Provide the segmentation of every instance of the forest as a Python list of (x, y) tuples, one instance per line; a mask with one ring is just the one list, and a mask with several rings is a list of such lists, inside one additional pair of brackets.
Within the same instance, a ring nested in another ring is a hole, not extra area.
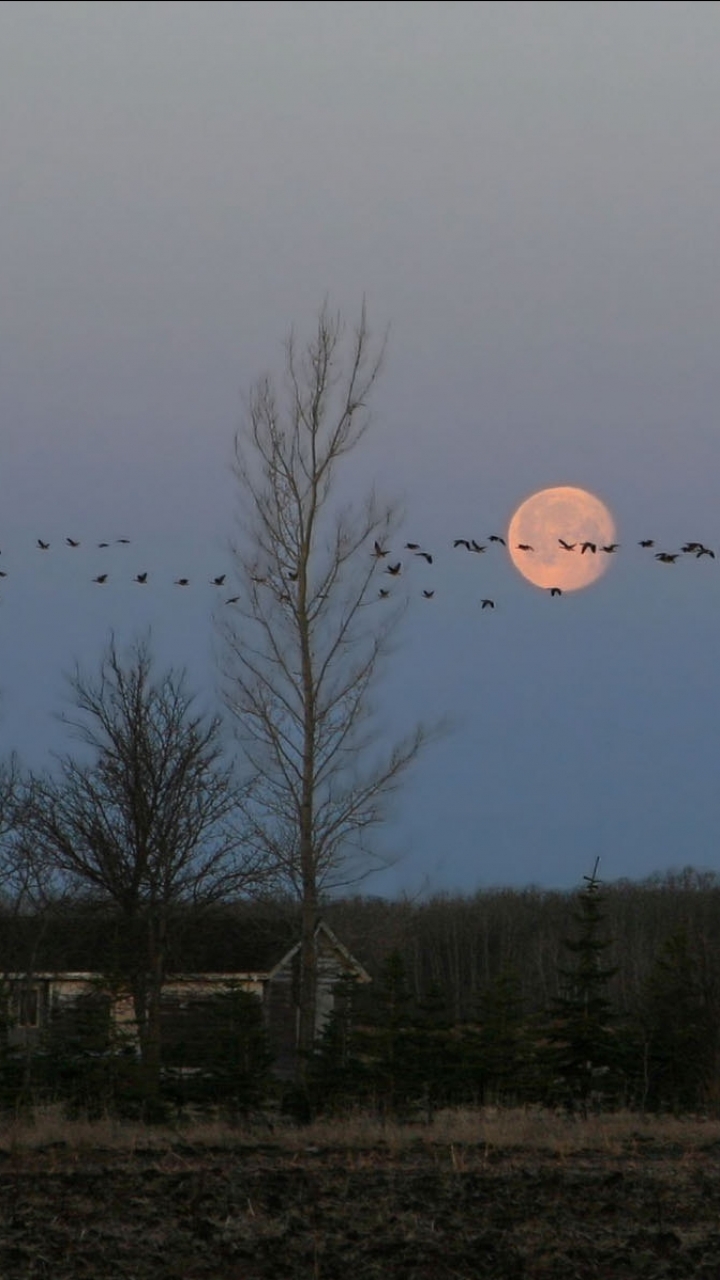
[[(47, 1100), (63, 1102), (71, 1113), (99, 1111), (162, 1119), (199, 1108), (224, 1110), (229, 1115), (286, 1111), (298, 1119), (363, 1110), (400, 1119), (431, 1118), (440, 1107), (540, 1104), (579, 1113), (623, 1108), (646, 1112), (717, 1114), (719, 1101), (720, 877), (688, 868), (644, 881), (603, 884), (593, 873), (572, 893), (538, 889), (484, 889), (471, 896), (440, 895), (415, 902), (359, 896), (326, 900), (322, 916), (373, 978), (371, 984), (340, 983), (334, 1010), (304, 1067), (302, 1091), (276, 1079), (259, 1000), (239, 990), (218, 996), (177, 1020), (164, 1005), (160, 1028), (158, 1085), (149, 1108), (147, 1075), (137, 1055), (113, 1035), (106, 1005), (98, 996), (56, 1016), (31, 1046), (13, 1044), (11, 983), (3, 982), (0, 1100), (5, 1110), (27, 1109)], [(0, 924), (0, 962), (3, 974), (90, 969), (117, 983), (131, 964), (136, 946), (121, 915), (96, 900), (70, 901), (65, 898), (32, 915), (6, 909)], [(167, 971), (240, 972), (276, 938), (287, 946), (299, 932), (298, 908), (290, 899), (268, 897), (262, 901), (226, 901), (195, 908), (183, 905), (167, 915)]]

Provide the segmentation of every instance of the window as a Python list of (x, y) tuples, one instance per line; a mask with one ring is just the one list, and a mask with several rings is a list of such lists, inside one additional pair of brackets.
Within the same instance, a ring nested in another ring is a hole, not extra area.
[(38, 986), (25, 983), (18, 983), (13, 990), (12, 1005), (13, 1019), (16, 1025), (26, 1027), (37, 1027), (40, 1023), (40, 994)]

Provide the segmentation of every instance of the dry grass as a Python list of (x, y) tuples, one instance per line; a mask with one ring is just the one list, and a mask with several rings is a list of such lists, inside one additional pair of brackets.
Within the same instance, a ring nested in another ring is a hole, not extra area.
[(108, 1118), (91, 1121), (66, 1119), (59, 1107), (40, 1110), (32, 1121), (19, 1120), (0, 1122), (0, 1151), (30, 1151), (57, 1145), (71, 1150), (162, 1151), (181, 1144), (230, 1149), (259, 1146), (284, 1152), (333, 1149), (351, 1151), (382, 1148), (390, 1154), (407, 1150), (415, 1146), (445, 1148), (453, 1164), (461, 1162), (464, 1148), (482, 1148), (486, 1154), (495, 1151), (544, 1153), (562, 1157), (589, 1151), (611, 1155), (643, 1143), (669, 1144), (690, 1150), (720, 1143), (720, 1119), (664, 1117), (643, 1118), (636, 1113), (620, 1112), (578, 1119), (538, 1108), (458, 1110), (439, 1113), (433, 1124), (380, 1123), (376, 1118), (360, 1114), (341, 1120), (322, 1120), (300, 1128), (290, 1124), (232, 1126), (219, 1121), (184, 1123), (171, 1127), (148, 1127)]

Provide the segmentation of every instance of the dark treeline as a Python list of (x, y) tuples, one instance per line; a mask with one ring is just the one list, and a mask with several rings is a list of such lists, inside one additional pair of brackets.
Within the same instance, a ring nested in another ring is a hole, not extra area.
[[(344, 985), (309, 1066), (310, 1106), (328, 1112), (365, 1105), (386, 1114), (431, 1114), (438, 1106), (537, 1103), (573, 1108), (628, 1106), (648, 1110), (718, 1110), (720, 1094), (720, 878), (688, 869), (637, 883), (625, 881), (603, 886), (591, 876), (575, 894), (535, 889), (481, 891), (471, 896), (442, 895), (423, 901), (393, 901), (359, 896), (325, 903), (325, 920), (374, 978), (369, 986)], [(280, 1101), (285, 1088), (272, 1079), (272, 1059), (258, 1000), (238, 990), (170, 1021), (163, 1035), (162, 1109), (194, 1102), (245, 1109)], [(79, 1104), (134, 1110), (141, 1090), (127, 1045), (113, 1044), (107, 1008), (97, 998), (72, 1018), (66, 1010), (41, 1039), (18, 1051), (7, 1036), (2, 1059), (2, 1095), (5, 1107), (52, 1095)], [(64, 900), (31, 916), (8, 910), (0, 920), (0, 968), (6, 974), (88, 970), (109, 977), (125, 973), (134, 948), (124, 920), (101, 904)], [(168, 918), (168, 972), (245, 972), (265, 968), (298, 938), (299, 920), (295, 904), (276, 899), (262, 903), (215, 903), (197, 911), (185, 905)], [(11, 1010), (6, 1001), (4, 1026), (11, 1026)]]
[[(328, 905), (325, 915), (334, 929), (375, 977), (390, 949), (402, 955), (413, 996), (420, 1001), (431, 987), (440, 986), (451, 997), (453, 1018), (460, 1021), (472, 1015), (484, 988), (508, 968), (517, 974), (524, 1007), (538, 1012), (559, 994), (563, 944), (577, 907), (577, 893), (530, 888), (480, 890), (472, 895), (440, 894), (419, 902), (356, 897)], [(612, 963), (617, 969), (609, 984), (609, 994), (618, 1012), (631, 1013), (636, 1009), (655, 960), (670, 936), (685, 929), (707, 964), (720, 963), (720, 876), (688, 867), (636, 882), (623, 880), (602, 886), (603, 910)]]

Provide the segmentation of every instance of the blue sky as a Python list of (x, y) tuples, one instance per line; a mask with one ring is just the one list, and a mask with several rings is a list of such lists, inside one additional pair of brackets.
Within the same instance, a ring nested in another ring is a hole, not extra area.
[[(96, 660), (110, 629), (128, 641), (149, 625), (160, 660), (184, 665), (209, 704), (215, 687), (212, 575), (228, 569), (236, 495), (229, 467), (244, 394), (265, 369), (278, 369), (289, 325), (307, 333), (325, 296), (352, 320), (364, 294), (376, 333), (390, 326), (387, 362), (375, 396), (376, 423), (348, 481), (360, 494), (371, 481), (406, 508), (405, 533), (435, 553), (432, 602), (414, 601), (379, 695), (384, 733), (447, 714), (455, 728), (423, 758), (396, 802), (381, 843), (400, 860), (367, 890), (416, 893), (504, 884), (575, 885), (598, 853), (608, 879), (687, 864), (717, 868), (720, 839), (718, 636), (720, 621), (720, 371), (716, 351), (720, 307), (719, 10), (717, 3), (107, 3), (66, 3), (4, 4), (0, 10), (0, 109), (5, 126), (0, 185), (0, 568), (0, 679), (3, 740), (37, 766), (65, 742), (51, 713), (62, 706), (63, 670)], [(557, 483), (586, 486), (611, 506), (622, 547), (599, 584), (556, 601), (524, 582), (503, 558), (453, 553), (452, 539), (504, 531), (516, 505), (532, 491)], [(719, 548), (719, 559), (660, 566), (636, 546), (644, 536), (671, 550), (693, 537)], [(91, 544), (123, 535), (133, 542), (101, 552)], [(90, 583), (111, 556), (107, 590)], [(194, 580), (186, 593), (172, 586), (182, 573)], [(498, 608), (480, 613), (482, 595), (494, 596)], [(147, 569), (147, 590), (131, 580)]]

